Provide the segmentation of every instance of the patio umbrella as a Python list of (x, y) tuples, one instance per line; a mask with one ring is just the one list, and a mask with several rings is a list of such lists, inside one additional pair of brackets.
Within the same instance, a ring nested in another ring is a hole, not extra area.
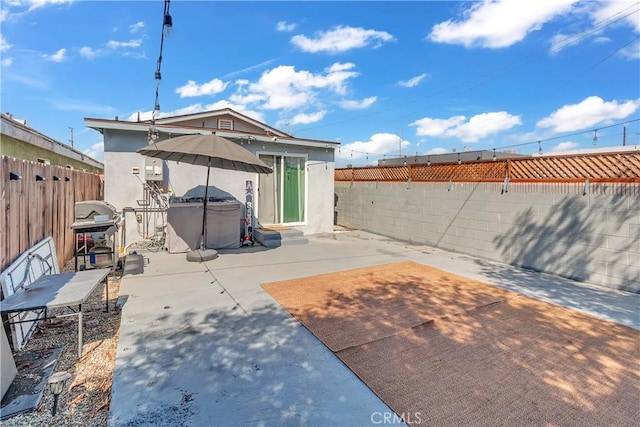
[(187, 259), (191, 261), (203, 261), (213, 259), (218, 255), (216, 251), (205, 248), (206, 236), (206, 213), (208, 197), (209, 176), (211, 167), (222, 169), (259, 173), (271, 173), (272, 169), (254, 155), (245, 149), (225, 138), (213, 134), (201, 134), (180, 136), (153, 143), (136, 151), (144, 156), (196, 165), (207, 166), (207, 174), (204, 201), (204, 210), (202, 224), (202, 239), (200, 249), (187, 254)]

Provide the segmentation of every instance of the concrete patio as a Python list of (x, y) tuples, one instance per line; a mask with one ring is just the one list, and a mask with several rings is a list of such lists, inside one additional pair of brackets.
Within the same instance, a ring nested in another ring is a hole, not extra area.
[(482, 281), (635, 328), (640, 330), (640, 294), (621, 292), (518, 269), (485, 260), (394, 240), (360, 231), (350, 231), (309, 237), (309, 244), (284, 246), (268, 249), (259, 246), (221, 251), (218, 259), (204, 263), (187, 263), (184, 254), (141, 252), (147, 260), (143, 274), (124, 275), (119, 293), (124, 301), (113, 385), (109, 424), (113, 426), (160, 426), (299, 425), (322, 426), (347, 425), (355, 426), (380, 424), (385, 414), (392, 411), (381, 401), (317, 339), (294, 319), (259, 286), (264, 283), (407, 260), (433, 266), (452, 273)]

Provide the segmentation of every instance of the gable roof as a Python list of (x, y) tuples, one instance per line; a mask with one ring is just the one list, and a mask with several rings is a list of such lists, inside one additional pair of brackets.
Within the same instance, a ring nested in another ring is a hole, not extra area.
[(238, 119), (246, 122), (270, 132), (278, 136), (285, 137), (292, 137), (292, 136), (268, 125), (236, 111), (230, 108), (224, 108), (224, 109), (201, 112), (160, 118), (156, 119), (155, 123), (158, 124), (180, 124), (178, 123), (194, 120), (198, 120), (217, 117), (225, 115), (230, 115)]
[[(229, 108), (225, 109), (175, 116), (156, 119), (154, 126), (158, 132), (170, 135), (202, 134), (214, 132), (220, 136), (237, 141), (248, 138), (262, 142), (277, 142), (301, 146), (332, 149), (340, 146), (339, 142), (300, 138), (295, 137), (235, 111)], [(105, 129), (140, 132), (148, 132), (151, 125), (151, 120), (139, 121), (126, 121), (120, 120), (116, 119), (84, 118), (85, 126), (103, 133)], [(258, 133), (253, 131), (220, 129), (213, 127), (208, 127), (185, 125), (184, 122), (192, 122), (196, 120), (210, 119), (230, 115), (263, 131)]]

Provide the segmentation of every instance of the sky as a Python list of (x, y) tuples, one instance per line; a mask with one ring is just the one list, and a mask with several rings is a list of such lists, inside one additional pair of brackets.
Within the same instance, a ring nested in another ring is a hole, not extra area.
[[(382, 158), (480, 150), (511, 150), (526, 155), (619, 146), (640, 144), (640, 1), (509, 0), (459, 1), (256, 1), (170, 1), (171, 28), (163, 28), (165, 1), (2, 0), (0, 8), (0, 111), (26, 121), (35, 130), (68, 144), (72, 134), (75, 148), (98, 160), (103, 160), (102, 134), (83, 125), (85, 117), (127, 120), (150, 119), (158, 88), (158, 117), (230, 108), (297, 137), (341, 143), (336, 155), (336, 166), (373, 164)], [(160, 85), (155, 79), (163, 33)]]

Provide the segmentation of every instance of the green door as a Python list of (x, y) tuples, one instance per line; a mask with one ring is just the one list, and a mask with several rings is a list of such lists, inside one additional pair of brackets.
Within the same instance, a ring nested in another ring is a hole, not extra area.
[(260, 154), (260, 159), (273, 168), (274, 172), (268, 175), (261, 174), (259, 179), (258, 198), (258, 219), (261, 224), (284, 224), (305, 222), (305, 197), (306, 181), (305, 177), (306, 165), (305, 157), (281, 155), (270, 155)]

